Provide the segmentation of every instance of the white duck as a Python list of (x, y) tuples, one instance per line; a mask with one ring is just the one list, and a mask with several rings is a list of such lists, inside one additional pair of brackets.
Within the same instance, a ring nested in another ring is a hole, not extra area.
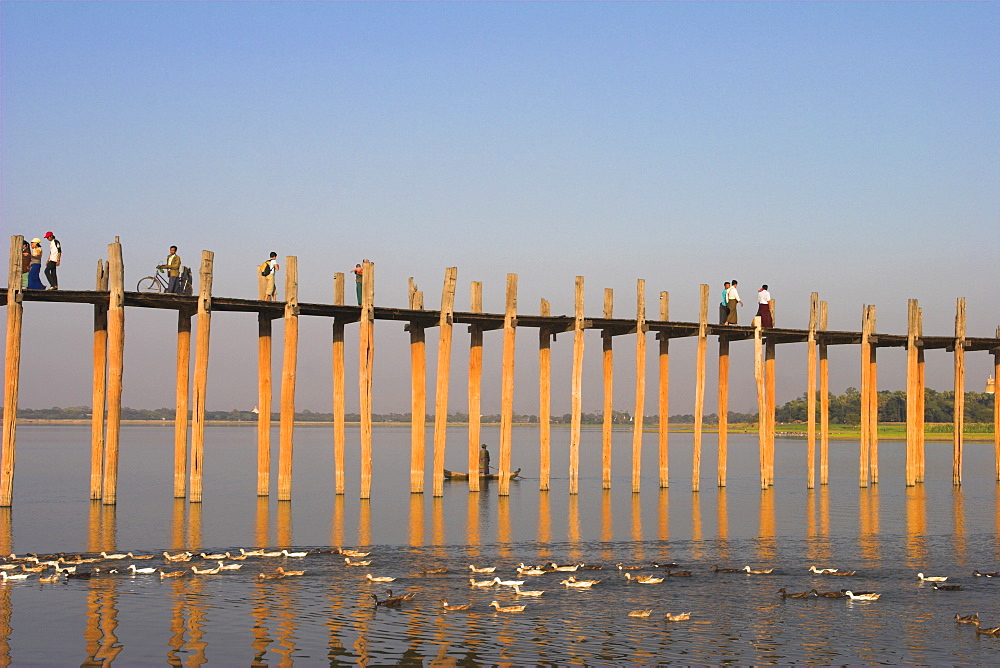
[(142, 568), (138, 568), (133, 564), (131, 564), (125, 569), (131, 571), (133, 576), (137, 574), (152, 574), (158, 571), (157, 569), (152, 567)]
[(658, 584), (664, 582), (664, 577), (657, 577), (650, 575), (642, 575), (634, 577), (629, 573), (625, 573), (625, 578), (631, 581), (633, 580), (641, 584)]
[(370, 573), (366, 574), (366, 579), (373, 582), (383, 583), (387, 583), (395, 581), (396, 577), (386, 576), (374, 576)]
[(880, 594), (876, 593), (867, 593), (855, 595), (849, 590), (843, 592), (848, 596), (850, 600), (871, 601), (876, 601), (880, 598)]
[(918, 573), (917, 576), (921, 581), (940, 582), (944, 582), (948, 580), (948, 576), (926, 576), (922, 573)]
[(474, 573), (485, 574), (492, 573), (496, 570), (496, 566), (486, 567), (482, 567), (478, 568), (471, 564), (469, 565), (470, 571)]
[(306, 557), (310, 553), (307, 551), (290, 552), (286, 549), (283, 549), (281, 552), (283, 556), (287, 557), (298, 558)]
[(539, 597), (545, 593), (544, 591), (540, 590), (521, 590), (519, 585), (514, 585), (513, 588), (518, 596)]

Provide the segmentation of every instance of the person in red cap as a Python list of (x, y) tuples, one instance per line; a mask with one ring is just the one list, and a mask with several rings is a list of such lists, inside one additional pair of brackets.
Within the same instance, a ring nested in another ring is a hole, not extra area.
[(52, 231), (48, 231), (44, 236), (50, 242), (49, 254), (44, 273), (49, 285), (48, 290), (58, 290), (58, 281), (56, 267), (60, 265), (61, 259), (61, 245), (54, 235)]

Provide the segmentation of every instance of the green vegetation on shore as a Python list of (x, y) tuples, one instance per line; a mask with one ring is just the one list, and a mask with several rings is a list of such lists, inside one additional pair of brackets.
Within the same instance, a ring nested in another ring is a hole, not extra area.
[[(844, 394), (829, 396), (830, 435), (836, 438), (855, 438), (859, 437), (860, 409), (860, 393), (854, 388), (848, 388)], [(954, 392), (925, 391), (925, 433), (928, 438), (950, 439), (952, 432)], [(886, 439), (905, 438), (906, 392), (884, 390), (879, 393), (879, 436)], [(967, 391), (965, 398), (965, 436), (986, 438), (994, 433), (993, 417), (994, 395)], [(776, 408), (777, 431), (783, 434), (805, 434), (807, 427), (807, 396), (803, 395)], [(91, 419), (90, 407), (79, 406), (67, 408), (18, 409), (18, 419), (53, 421), (67, 420), (84, 421)], [(122, 419), (127, 421), (172, 422), (175, 416), (174, 408), (138, 409), (122, 408)], [(256, 422), (255, 412), (234, 409), (227, 411), (206, 411), (206, 420), (221, 423)], [(757, 414), (730, 412), (728, 416), (728, 432), (756, 432)], [(333, 413), (321, 413), (306, 410), (296, 413), (296, 423), (329, 423), (333, 421)], [(693, 428), (694, 418), (693, 414), (676, 414), (669, 417), (671, 431), (685, 431)], [(373, 423), (411, 423), (410, 413), (386, 413), (372, 415)], [(611, 415), (612, 425), (623, 427), (632, 425), (632, 415), (626, 411), (613, 411)], [(582, 413), (581, 420), (584, 425), (601, 425), (604, 419), (603, 413)], [(449, 424), (467, 424), (469, 415), (457, 411), (448, 415)], [(514, 414), (514, 422), (518, 424), (538, 424), (538, 416)], [(705, 429), (714, 430), (719, 417), (713, 413), (704, 416)], [(659, 422), (659, 415), (648, 415), (642, 420), (645, 428), (655, 428)], [(552, 425), (570, 424), (571, 416), (567, 413), (552, 417)], [(481, 416), (482, 424), (500, 423), (500, 414)], [(360, 422), (360, 414), (350, 413), (345, 416), (346, 422)], [(273, 412), (272, 419), (277, 420), (280, 416)]]

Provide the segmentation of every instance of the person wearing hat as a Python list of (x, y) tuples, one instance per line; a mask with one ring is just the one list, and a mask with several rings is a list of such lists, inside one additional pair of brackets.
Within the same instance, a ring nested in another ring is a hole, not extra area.
[(479, 455), (479, 466), (481, 475), (488, 475), (490, 467), (490, 455), (486, 444), (482, 443)]
[(52, 231), (47, 231), (45, 237), (50, 243), (48, 260), (46, 264), (45, 273), (46, 279), (49, 284), (49, 290), (58, 290), (58, 281), (56, 267), (59, 266), (61, 259), (61, 245), (54, 235)]
[(27, 289), (34, 290), (44, 290), (45, 288), (40, 279), (41, 261), (43, 251), (41, 244), (41, 239), (35, 238), (31, 240), (30, 253), (31, 257), (28, 278)]

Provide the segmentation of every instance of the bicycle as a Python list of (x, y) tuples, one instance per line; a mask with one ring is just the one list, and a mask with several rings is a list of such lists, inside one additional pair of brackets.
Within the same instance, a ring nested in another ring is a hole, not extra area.
[(167, 293), (168, 283), (160, 275), (164, 270), (157, 266), (157, 273), (140, 279), (137, 285), (137, 292), (152, 292)]

